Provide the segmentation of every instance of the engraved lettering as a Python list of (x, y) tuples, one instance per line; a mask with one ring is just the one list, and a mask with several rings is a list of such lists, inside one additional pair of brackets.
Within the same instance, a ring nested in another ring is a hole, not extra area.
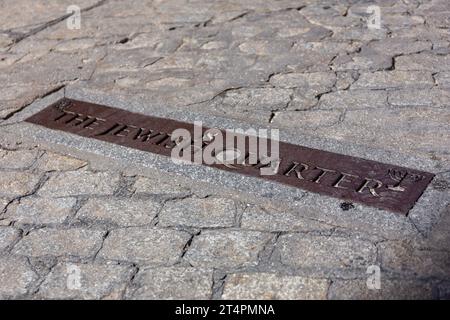
[(88, 121), (88, 117), (84, 115), (76, 113), (73, 113), (73, 118), (72, 116), (69, 120), (65, 121), (65, 124), (70, 125), (76, 126), (80, 125), (86, 121), (87, 119)]
[(304, 170), (308, 170), (309, 166), (307, 164), (301, 163), (293, 162), (293, 165), (283, 174), (286, 176), (290, 176), (290, 174), (294, 171), (295, 171), (297, 178), (302, 179), (302, 180), (305, 179), (301, 174)]
[(71, 114), (65, 111), (62, 111), (61, 115), (60, 115), (55, 118), (54, 119), (53, 121), (57, 122), (68, 115), (69, 115)]
[(93, 117), (91, 116), (73, 112), (69, 111), (63, 111), (63, 114), (54, 119), (54, 121), (59, 122), (61, 121), (68, 125), (79, 126), (83, 128), (90, 129), (94, 129), (94, 127), (99, 125), (99, 122), (105, 122), (105, 120), (100, 118)]
[[(162, 155), (170, 155), (180, 161), (217, 167), (222, 170), (234, 169), (239, 173), (268, 180), (313, 192), (324, 194), (377, 207), (407, 214), (435, 176), (431, 173), (386, 164), (295, 145), (269, 138), (260, 132), (254, 134), (248, 131), (240, 132), (241, 129), (211, 130), (202, 126), (201, 122), (181, 123), (170, 119), (135, 113), (107, 106), (80, 101), (72, 100), (66, 98), (58, 101), (27, 119), (27, 122), (78, 135)], [(204, 158), (205, 154), (223, 162), (224, 165), (216, 166), (216, 161), (210, 164)], [(273, 143), (279, 143), (281, 153), (275, 156), (270, 150)], [(223, 144), (218, 141), (219, 134), (226, 134), (227, 141), (223, 136)], [(222, 145), (229, 140), (231, 144), (224, 149)], [(239, 140), (234, 135), (245, 137)], [(164, 148), (172, 149), (165, 153)], [(260, 142), (264, 142), (261, 148)], [(280, 166), (281, 157), (283, 161)], [(185, 129), (175, 129), (181, 127)]]
[(400, 185), (407, 176), (408, 174), (408, 172), (402, 172), (401, 170), (389, 169), (388, 172), (389, 175), (392, 180), (397, 181), (397, 182), (398, 183), (394, 184), (387, 185), (387, 188), (390, 190), (401, 192), (405, 191), (405, 188), (401, 186)]
[(118, 137), (127, 137), (130, 132), (130, 130), (128, 125), (123, 125), (120, 127), (111, 134)]
[(353, 181), (345, 178), (350, 177), (358, 178), (358, 176), (342, 172), (339, 173), (341, 174), (340, 176), (336, 182), (336, 183), (333, 184), (333, 187), (338, 188), (344, 189), (348, 189), (347, 187), (339, 185), (342, 183), (347, 182), (351, 182)]
[(154, 144), (164, 146), (166, 148), (170, 148), (170, 146), (172, 143), (170, 135), (166, 134), (161, 134), (164, 136)]
[(133, 140), (140, 140), (143, 142), (144, 142), (157, 135), (159, 134), (152, 131), (154, 130), (142, 128), (137, 128), (137, 133), (134, 135)]
[(104, 119), (99, 118), (95, 118), (93, 117), (86, 121), (87, 122), (83, 124), (83, 128), (93, 130), (100, 125), (101, 121), (103, 123), (107, 121)]
[(170, 137), (168, 134), (161, 132), (158, 133), (151, 136), (147, 141), (153, 144), (159, 145), (166, 141), (168, 139), (170, 139)]
[(110, 135), (108, 134), (114, 135), (116, 131), (117, 131), (121, 130), (124, 125), (119, 123), (115, 123), (113, 126), (95, 135), (96, 136), (97, 136)]
[[(376, 179), (366, 178), (365, 177), (365, 181), (362, 185), (357, 191), (359, 193), (363, 193), (365, 189), (368, 189), (371, 194), (376, 197), (379, 197), (379, 195), (376, 191), (376, 189), (380, 188), (383, 184), (382, 182)], [(371, 183), (375, 183), (375, 185), (370, 185)]]
[(260, 170), (261, 175), (274, 175), (278, 173), (281, 162), (281, 159), (276, 158), (274, 159), (271, 157), (263, 157), (259, 164), (257, 166), (258, 169), (264, 168), (268, 169), (262, 172)]
[(83, 122), (87, 119), (87, 117), (80, 114), (68, 111), (64, 111), (63, 110), (64, 114), (56, 118), (55, 121), (59, 122), (61, 121), (65, 123), (65, 124), (69, 124), (73, 122), (75, 122), (74, 126)]
[(315, 169), (317, 169), (321, 170), (321, 173), (312, 181), (316, 183), (320, 183), (320, 181), (324, 175), (325, 176), (327, 173), (331, 172), (336, 173), (336, 171), (334, 170), (332, 170), (324, 168), (319, 167), (315, 167)]

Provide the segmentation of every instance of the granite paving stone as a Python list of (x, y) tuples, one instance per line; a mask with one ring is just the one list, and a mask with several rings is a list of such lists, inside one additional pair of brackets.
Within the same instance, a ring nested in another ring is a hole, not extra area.
[(130, 227), (132, 228), (116, 229), (111, 231), (97, 257), (110, 260), (135, 262), (156, 265), (174, 265), (180, 258), (184, 248), (191, 236), (187, 232), (167, 229), (144, 228)]
[(161, 207), (161, 204), (153, 200), (144, 200), (116, 199), (112, 200), (108, 199), (89, 199), (76, 214), (76, 220), (89, 224), (99, 224), (105, 227), (111, 226), (128, 227), (144, 225), (150, 225), (152, 221), (158, 213)]
[(44, 256), (73, 256), (81, 258), (86, 258), (93, 257), (98, 251), (102, 245), (103, 237), (105, 233), (102, 231), (75, 228), (64, 230), (58, 229), (42, 228), (44, 229), (33, 230), (22, 238), (14, 247), (12, 251), (15, 254), (37, 257)]
[(189, 187), (179, 184), (181, 183), (175, 183), (171, 180), (167, 180), (160, 177), (151, 177), (153, 178), (139, 176), (136, 180), (132, 187), (135, 194), (160, 194), (175, 195), (179, 194), (181, 195), (190, 193)]
[(128, 282), (133, 272), (133, 268), (126, 266), (117, 265), (85, 264), (66, 262), (68, 263), (58, 263), (51, 271), (40, 286), (37, 296), (42, 299), (96, 299), (94, 300), (103, 299), (109, 300), (122, 298), (123, 293)]
[(374, 90), (407, 88), (416, 89), (429, 89), (433, 86), (434, 82), (430, 72), (422, 71), (404, 71), (397, 70), (390, 72), (382, 71), (378, 71), (371, 73), (364, 73), (359, 78), (351, 87), (351, 89), (370, 89)]
[[(112, 195), (118, 185), (119, 179), (119, 175), (109, 172), (93, 172), (80, 170), (78, 171), (58, 172), (56, 175), (52, 176), (38, 192), (39, 196), (61, 197), (68, 196), (89, 195), (93, 194), (100, 195)], [(71, 181), (70, 185), (66, 182)]]
[(381, 273), (380, 289), (374, 288), (369, 288), (367, 285), (367, 279), (355, 280), (335, 280), (330, 287), (329, 295), (329, 299), (346, 300), (353, 300), (357, 299), (364, 300), (428, 300), (434, 298), (433, 292), (433, 288), (431, 284), (423, 281), (387, 279)]
[(238, 210), (237, 206), (233, 200), (228, 199), (208, 197), (204, 199), (193, 198), (189, 198), (178, 201), (172, 201), (165, 203), (165, 204), (159, 215), (159, 225), (164, 226), (173, 226), (204, 227), (230, 227), (234, 225), (235, 221), (235, 216)]
[(5, 171), (0, 173), (0, 183), (3, 187), (0, 192), (0, 196), (6, 198), (14, 198), (27, 195), (32, 193), (37, 186), (40, 180), (41, 176), (38, 174), (27, 171), (21, 172)]
[(28, 197), (15, 201), (9, 205), (7, 210), (3, 216), (2, 216), (5, 220), (12, 221), (19, 224), (38, 225), (57, 224), (62, 224), (73, 213), (73, 209), (76, 203), (76, 199), (71, 197), (65, 198), (43, 198), (32, 196), (34, 197)]
[(47, 152), (41, 157), (40, 157), (37, 163), (37, 167), (41, 170), (46, 171), (69, 171), (76, 170), (86, 165), (86, 162), (81, 160), (70, 157), (52, 152)]
[(12, 245), (20, 236), (20, 232), (19, 230), (12, 227), (0, 226), (0, 251), (2, 251), (6, 249)]
[(384, 269), (403, 275), (412, 275), (421, 278), (425, 278), (437, 275), (445, 276), (449, 274), (450, 268), (450, 253), (447, 251), (415, 248), (406, 242), (396, 242), (392, 244), (388, 243), (382, 243), (379, 245), (381, 260), (381, 264)]
[(253, 266), (258, 263), (258, 253), (263, 249), (265, 244), (270, 240), (271, 236), (270, 234), (252, 231), (230, 231), (208, 230), (195, 237), (185, 256), (186, 260), (195, 267), (224, 268), (235, 268)]
[(367, 240), (351, 239), (339, 236), (318, 236), (299, 234), (289, 234), (283, 235), (278, 240), (277, 247), (280, 252), (281, 263), (297, 268), (317, 270), (316, 272), (333, 270), (340, 271), (351, 271), (359, 269), (365, 269), (370, 265), (374, 264), (376, 259), (376, 246)]
[(176, 300), (183, 299), (193, 300), (198, 299), (209, 299), (212, 294), (212, 289), (213, 279), (212, 270), (204, 269), (199, 269), (188, 267), (161, 267), (159, 268), (147, 268), (140, 270), (133, 280), (133, 284), (127, 292), (127, 298), (134, 299), (172, 299)]
[(396, 66), (397, 70), (424, 70), (433, 72), (448, 71), (450, 70), (450, 57), (447, 55), (435, 55), (428, 53), (419, 53), (421, 54), (416, 54), (401, 56), (396, 59)]
[(0, 259), (0, 298), (5, 299), (20, 298), (29, 292), (32, 287), (34, 282), (38, 279), (38, 275), (35, 273), (25, 257), (2, 256)]
[(329, 285), (329, 281), (325, 279), (313, 279), (297, 276), (287, 276), (264, 273), (253, 273), (251, 274), (234, 274), (227, 277), (222, 298), (227, 299), (266, 299), (270, 300), (277, 299), (283, 300), (290, 299), (299, 299), (322, 300), (327, 298), (327, 292)]
[(26, 169), (32, 166), (36, 159), (39, 154), (34, 150), (20, 150), (13, 152), (6, 150), (0, 149), (0, 167), (6, 169)]
[(325, 223), (306, 218), (295, 212), (285, 212), (272, 208), (259, 207), (255, 205), (249, 205), (245, 210), (241, 218), (241, 228), (244, 229), (259, 231), (279, 232), (298, 231), (310, 232), (311, 231), (320, 231), (324, 232), (334, 229), (334, 225), (328, 225)]

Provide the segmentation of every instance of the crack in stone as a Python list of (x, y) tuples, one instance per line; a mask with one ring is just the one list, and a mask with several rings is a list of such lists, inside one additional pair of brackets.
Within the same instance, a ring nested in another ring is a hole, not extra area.
[(7, 120), (26, 109), (26, 108), (34, 103), (38, 100), (42, 99), (62, 89), (65, 89), (66, 85), (67, 84), (59, 84), (61, 85), (57, 85), (48, 91), (40, 95), (31, 102), (27, 104), (24, 105), (8, 114), (4, 117), (2, 119), (6, 121)]
[(107, 238), (110, 234), (110, 230), (108, 230), (103, 234), (102, 241), (102, 242), (99, 248), (93, 256), (91, 260), (92, 260), (93, 263), (96, 259), (98, 255), (103, 248), (106, 240)]
[[(0, 31), (9, 35), (13, 37), (13, 43), (9, 47), (8, 51), (15, 45), (27, 38), (32, 36), (61, 22), (72, 16), (75, 13), (69, 13), (49, 21), (25, 33), (16, 32), (11, 30)], [(104, 4), (109, 0), (101, 0), (91, 6), (81, 9), (81, 12), (87, 12)]]
[(211, 294), (210, 299), (213, 300), (217, 300), (221, 299), (224, 289), (227, 278), (228, 275), (218, 270), (214, 270), (213, 272), (211, 290)]

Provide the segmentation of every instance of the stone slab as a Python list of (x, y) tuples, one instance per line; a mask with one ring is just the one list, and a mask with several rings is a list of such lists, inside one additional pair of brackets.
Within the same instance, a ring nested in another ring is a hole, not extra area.
[[(323, 139), (285, 130), (280, 130), (280, 141), (373, 160), (435, 173), (436, 177), (426, 190), (407, 217), (397, 217), (390, 212), (357, 204), (347, 213), (341, 209), (342, 201), (325, 196), (313, 194), (291, 187), (253, 177), (243, 176), (203, 166), (176, 164), (162, 156), (136, 150), (63, 132), (59, 132), (22, 122), (27, 118), (64, 97), (117, 107), (130, 111), (187, 122), (202, 121), (204, 126), (223, 129), (236, 128), (249, 129), (249, 124), (219, 117), (191, 112), (185, 109), (175, 108), (153, 104), (144, 97), (128, 97), (107, 95), (100, 92), (77, 88), (67, 88), (36, 101), (22, 112), (2, 123), (0, 129), (3, 139), (18, 139), (24, 142), (37, 143), (51, 150), (76, 156), (83, 159), (95, 159), (100, 166), (118, 166), (124, 168), (138, 170), (141, 174), (150, 176), (154, 170), (162, 171), (173, 177), (181, 177), (208, 184), (210, 188), (237, 192), (247, 199), (256, 198), (260, 201), (278, 201), (280, 206), (300, 211), (302, 216), (350, 228), (355, 228), (390, 238), (414, 236), (418, 233), (427, 234), (449, 203), (449, 190), (435, 185), (434, 181), (447, 181), (450, 177), (443, 172), (439, 159), (416, 157), (395, 152), (366, 147), (334, 140)], [(256, 130), (261, 128), (252, 126)]]
[[(233, 141), (232, 150), (238, 151), (241, 158), (228, 165), (220, 162), (211, 164), (201, 159), (200, 164), (223, 170), (277, 182), (309, 191), (405, 214), (407, 214), (435, 175), (430, 173), (368, 160), (282, 142), (276, 142), (279, 156), (277, 161), (273, 160), (270, 164), (277, 167), (275, 171), (272, 167), (273, 174), (262, 174), (259, 169), (268, 165), (262, 162), (266, 154), (261, 154), (261, 145), (276, 145), (274, 140), (252, 139), (249, 134), (239, 135), (229, 131), (222, 131), (223, 138), (202, 142), (201, 152), (211, 154), (211, 148), (225, 150), (229, 149), (228, 140), (242, 139), (243, 145)], [(112, 143), (135, 149), (171, 157), (174, 151), (179, 148), (173, 135), (176, 130), (186, 130), (190, 135), (189, 140), (201, 138), (195, 137), (197, 129), (194, 124), (176, 121), (169, 118), (155, 117), (107, 106), (69, 99), (62, 99), (25, 120), (47, 128), (76, 134), (80, 136)], [(250, 164), (246, 157), (252, 147), (258, 162)], [(204, 137), (210, 128), (201, 127), (199, 132)], [(196, 156), (191, 156), (188, 161), (193, 161)], [(188, 153), (183, 149), (184, 156)]]

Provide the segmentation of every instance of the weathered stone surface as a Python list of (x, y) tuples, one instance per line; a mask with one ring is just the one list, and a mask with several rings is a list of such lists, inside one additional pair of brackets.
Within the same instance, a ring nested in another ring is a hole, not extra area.
[(254, 88), (250, 89), (242, 89), (232, 90), (225, 93), (220, 105), (224, 105), (224, 110), (245, 111), (273, 110), (285, 107), (290, 100), (290, 95), (292, 91), (288, 89), (268, 88)]
[(0, 298), (3, 299), (19, 298), (29, 292), (29, 291), (33, 284), (38, 278), (37, 274), (32, 269), (25, 258), (9, 256), (2, 256), (0, 259)]
[(285, 88), (295, 88), (299, 87), (303, 90), (311, 91), (317, 94), (329, 90), (335, 84), (336, 80), (336, 75), (332, 72), (317, 72), (313, 73), (291, 73), (275, 75), (271, 77), (270, 82), (274, 85), (278, 87)]
[[(51, 1), (45, 0), (40, 2), (39, 5), (32, 6), (26, 1), (20, 0), (8, 5), (8, 10), (3, 10), (0, 18), (1, 24), (0, 30), (7, 30), (12, 29), (18, 31), (26, 32), (34, 27), (42, 25), (60, 17), (66, 14), (67, 7), (72, 4), (70, 1), (64, 0), (56, 3)], [(94, 0), (81, 0), (76, 4), (81, 8), (89, 7), (97, 2)]]
[(422, 71), (392, 71), (388, 72), (384, 71), (378, 71), (373, 73), (364, 73), (359, 78), (351, 87), (351, 89), (393, 89), (404, 88), (425, 89), (433, 87), (434, 82), (430, 72)]
[(389, 96), (388, 100), (390, 105), (395, 106), (413, 106), (436, 107), (442, 107), (450, 105), (450, 94), (447, 90), (443, 90), (434, 89), (430, 90), (401, 90), (389, 92)]
[(41, 177), (37, 174), (28, 172), (12, 172), (2, 172), (0, 175), (0, 187), (1, 185), (0, 194), (1, 197), (10, 198), (26, 195), (31, 193), (37, 185)]
[(43, 229), (34, 230), (25, 236), (14, 246), (13, 251), (14, 254), (24, 255), (36, 257), (43, 256), (73, 256), (82, 258), (86, 258), (94, 256), (100, 248), (102, 243), (104, 232), (102, 231), (89, 230), (76, 228), (64, 230), (50, 229), (45, 228)]
[(414, 248), (412, 245), (405, 242), (397, 242), (393, 243), (383, 243), (379, 244), (382, 267), (386, 270), (404, 275), (410, 275), (422, 278), (426, 278), (433, 275), (438, 276), (438, 275), (443, 276), (450, 274), (450, 252), (435, 250), (429, 250)]
[(238, 208), (237, 207), (233, 200), (224, 198), (215, 198), (209, 197), (204, 199), (192, 198), (167, 202), (164, 206), (159, 216), (159, 224), (162, 226), (179, 226), (202, 227), (229, 227), (233, 226)]
[(427, 41), (416, 41), (415, 39), (411, 39), (403, 38), (405, 39), (393, 38), (388, 38), (375, 41), (368, 44), (369, 47), (381, 53), (386, 54), (391, 56), (398, 55), (402, 55), (411, 54), (426, 50), (430, 50), (432, 46), (431, 42)]
[(63, 196), (88, 195), (109, 195), (113, 193), (118, 185), (119, 180), (119, 176), (110, 172), (96, 172), (96, 173), (88, 171), (71, 171), (67, 172), (62, 172), (51, 177), (39, 191), (39, 195), (44, 196), (60, 197)]
[(178, 267), (170, 267), (168, 268), (148, 268), (140, 271), (134, 279), (134, 283), (127, 293), (127, 297), (133, 299), (186, 299), (190, 300), (197, 299), (209, 299), (212, 293), (212, 271), (206, 269), (201, 269)]
[(441, 130), (448, 127), (449, 119), (449, 111), (445, 108), (436, 108), (410, 107), (410, 108), (359, 110), (350, 110), (346, 112), (335, 110), (319, 110), (308, 112), (281, 112), (273, 118), (273, 123), (278, 126), (283, 126), (304, 131), (338, 140), (352, 141), (356, 144), (364, 144), (407, 154), (422, 155), (427, 158), (431, 157), (429, 151), (438, 155), (442, 159), (448, 159), (446, 153), (448, 141), (448, 136)]
[(224, 231), (208, 230), (195, 237), (185, 256), (186, 260), (195, 267), (233, 268), (253, 266), (257, 264), (258, 253), (261, 251), (265, 244), (271, 237), (271, 235), (259, 232), (247, 231)]
[(440, 72), (434, 76), (435, 79), (439, 87), (448, 88), (450, 87), (450, 72)]
[(332, 282), (329, 292), (329, 299), (350, 300), (415, 300), (430, 299), (434, 298), (431, 284), (425, 281), (403, 280), (393, 280), (384, 278), (383, 273), (381, 273), (381, 278), (380, 289), (369, 289), (367, 286), (366, 279), (356, 280), (337, 280)]
[(288, 51), (292, 44), (290, 41), (278, 41), (260, 40), (255, 41), (249, 41), (242, 43), (239, 47), (240, 51), (248, 54), (267, 55), (276, 54), (280, 54)]
[[(7, 206), (10, 202), (11, 200), (7, 198), (0, 198), (0, 212), (3, 212)], [(0, 216), (0, 223), (2, 222), (2, 218), (4, 218)]]
[(425, 245), (427, 247), (443, 250), (448, 250), (448, 243), (450, 243), (450, 208), (445, 212), (444, 212), (441, 219), (439, 223), (434, 226), (431, 231)]
[[(0, 34), (0, 48), (2, 48), (6, 47), (12, 43), (12, 40), (8, 35), (4, 34)], [(1, 49), (0, 51), (1, 53)]]
[(79, 160), (74, 158), (59, 154), (47, 151), (38, 161), (38, 168), (44, 171), (63, 171), (76, 170), (86, 165), (86, 161)]
[(369, 70), (367, 71), (386, 70), (392, 68), (393, 61), (391, 57), (375, 51), (370, 49), (365, 48), (358, 53), (347, 55), (349, 54), (342, 55), (333, 60), (333, 64), (332, 68), (337, 71), (356, 70)]
[(0, 168), (9, 169), (27, 169), (33, 164), (37, 157), (37, 153), (36, 150), (23, 150), (11, 151), (0, 149)]
[(111, 231), (109, 235), (106, 239), (102, 249), (97, 257), (110, 260), (127, 261), (156, 265), (172, 265), (180, 259), (183, 249), (190, 237), (188, 233), (174, 230), (150, 228), (128, 228), (124, 229), (119, 229)]
[(51, 299), (120, 299), (133, 272), (132, 268), (125, 266), (109, 264), (109, 265), (90, 264), (58, 263), (51, 271), (40, 286), (37, 296), (38, 298)]
[(324, 128), (330, 127), (339, 123), (343, 111), (337, 110), (316, 110), (311, 112), (295, 111), (284, 111), (276, 113), (273, 119), (272, 118), (272, 123), (277, 126), (286, 126), (314, 130), (319, 127)]
[(65, 53), (80, 50), (85, 50), (91, 48), (95, 46), (95, 41), (92, 39), (74, 39), (72, 40), (58, 43), (55, 47), (54, 50), (58, 52), (63, 52)]
[(280, 236), (277, 244), (282, 263), (297, 268), (313, 270), (318, 273), (321, 270), (328, 272), (331, 270), (350, 271), (357, 269), (362, 269), (374, 263), (376, 256), (376, 247), (370, 242), (363, 240), (347, 238), (336, 236), (312, 236), (301, 234), (289, 234)]
[(189, 189), (182, 185), (178, 183), (173, 183), (172, 180), (165, 180), (160, 177), (158, 178), (138, 177), (136, 181), (133, 186), (133, 192), (136, 194), (144, 193), (147, 194), (171, 194), (169, 195), (178, 194), (184, 194), (189, 193)]
[(421, 70), (433, 72), (446, 71), (450, 71), (450, 55), (434, 55), (430, 53), (421, 53), (419, 54), (403, 56), (396, 58), (396, 70), (407, 70), (409, 71), (414, 70)]
[(279, 299), (283, 300), (290, 299), (309, 299), (313, 300), (326, 299), (329, 285), (329, 281), (325, 279), (315, 279), (296, 276), (284, 276), (267, 273), (256, 273), (252, 274), (234, 274), (227, 277), (222, 297), (224, 299), (269, 299), (267, 300)]
[(336, 81), (335, 88), (338, 90), (346, 90), (353, 84), (356, 79), (358, 75), (357, 72), (351, 70), (349, 71), (342, 71), (336, 72)]
[(321, 109), (345, 109), (350, 110), (355, 109), (359, 109), (382, 108), (387, 106), (387, 94), (382, 91), (358, 90), (353, 90), (349, 91), (338, 91), (325, 94), (321, 96), (320, 101), (318, 107)]
[(8, 211), (2, 216), (9, 221), (14, 221), (20, 224), (33, 224), (37, 225), (44, 224), (60, 224), (64, 222), (73, 211), (73, 207), (76, 205), (76, 198), (51, 198), (27, 197), (14, 202), (8, 206)]
[(149, 225), (160, 210), (161, 206), (158, 202), (152, 200), (122, 199), (90, 199), (78, 212), (76, 216), (77, 220), (90, 224), (99, 224), (107, 226), (112, 226), (129, 227), (134, 226)]
[(56, 52), (49, 52), (38, 59), (39, 60), (32, 59), (25, 64), (23, 63), (13, 65), (8, 68), (8, 76), (10, 80), (9, 85), (13, 86), (15, 85), (24, 86), (28, 83), (38, 83), (44, 90), (40, 92), (41, 97), (47, 90), (51, 90), (53, 86), (60, 87), (62, 83), (72, 81), (76, 79), (83, 80), (88, 80), (94, 69), (94, 62), (104, 56), (104, 48), (95, 48), (91, 50), (87, 50), (69, 54)]
[(0, 252), (6, 249), (11, 246), (14, 242), (16, 240), (19, 238), (20, 234), (19, 230), (16, 229), (12, 227), (6, 227), (0, 226)]
[(259, 231), (279, 232), (288, 231), (324, 231), (331, 230), (334, 226), (316, 221), (311, 219), (305, 218), (298, 214), (291, 212), (281, 212), (275, 208), (267, 208), (255, 206), (249, 206), (244, 212), (241, 219), (241, 228), (244, 229)]

